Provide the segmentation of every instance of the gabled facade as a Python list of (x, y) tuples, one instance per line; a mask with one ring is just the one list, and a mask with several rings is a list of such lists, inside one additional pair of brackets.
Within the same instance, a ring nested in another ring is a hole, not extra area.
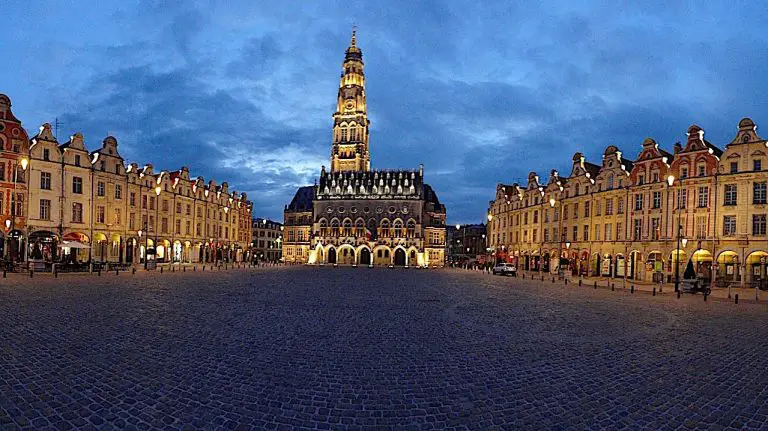
[(768, 178), (768, 144), (757, 134), (754, 122), (746, 117), (739, 124), (737, 134), (724, 151), (706, 140), (703, 129), (693, 124), (687, 131), (685, 145), (675, 144), (673, 154), (662, 150), (654, 140), (649, 138), (642, 143), (635, 160), (626, 159), (615, 145), (606, 148), (601, 165), (591, 164), (579, 152), (574, 155), (569, 177), (563, 179), (554, 169), (544, 189), (539, 191), (538, 177), (532, 172), (526, 187), (499, 184), (489, 207), (489, 245), (497, 259), (515, 262), (524, 270), (555, 272), (560, 268), (578, 275), (671, 282), (679, 259), (682, 267), (690, 260), (700, 278), (716, 286), (737, 283), (751, 286), (768, 281), (768, 239), (766, 235), (766, 182)]

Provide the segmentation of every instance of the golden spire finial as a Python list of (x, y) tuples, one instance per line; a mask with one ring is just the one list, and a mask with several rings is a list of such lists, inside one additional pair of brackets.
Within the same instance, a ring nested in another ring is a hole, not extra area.
[(351, 42), (351, 46), (354, 47), (356, 46), (356, 25), (353, 25), (352, 30)]

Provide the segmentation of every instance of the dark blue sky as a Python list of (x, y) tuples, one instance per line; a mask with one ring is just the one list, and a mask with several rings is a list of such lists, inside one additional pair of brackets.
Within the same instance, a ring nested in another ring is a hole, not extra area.
[(373, 168), (413, 168), (424, 162), (427, 178), (447, 206), (450, 223), (481, 222), (496, 183), (523, 180), (532, 169), (545, 178), (552, 167), (569, 173), (571, 154), (580, 151), (597, 164), (606, 145), (617, 144), (627, 157), (636, 157), (643, 139), (650, 135), (669, 151), (691, 123), (700, 124), (710, 141), (723, 147), (734, 135), (738, 120), (746, 115), (768, 124), (766, 71), (768, 67), (768, 9), (760, 2), (642, 2), (561, 2), (459, 1), (386, 2), (122, 1), (67, 2), (34, 0), (3, 5), (0, 44), (4, 58), (0, 73), (0, 91), (11, 96), (16, 114), (30, 131), (58, 116), (64, 123), (59, 139), (81, 130), (91, 150), (110, 132), (118, 138), (121, 152), (128, 162), (153, 162), (156, 168), (172, 170), (188, 164), (193, 174), (228, 181), (238, 191), (246, 191), (256, 205), (255, 215), (279, 219), (296, 186), (310, 184), (330, 155), (331, 122), (341, 64), (352, 24), (356, 24), (366, 66)]

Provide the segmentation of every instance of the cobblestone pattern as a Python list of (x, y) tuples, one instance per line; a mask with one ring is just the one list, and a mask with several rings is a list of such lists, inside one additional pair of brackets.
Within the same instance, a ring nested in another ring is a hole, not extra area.
[(196, 273), (47, 277), (0, 280), (0, 428), (59, 429), (495, 429), (516, 428), (539, 429), (761, 429), (768, 427), (768, 311), (763, 305), (702, 302), (701, 297), (675, 300), (573, 286), (565, 287), (475, 273), (446, 270), (319, 268), (295, 267)]

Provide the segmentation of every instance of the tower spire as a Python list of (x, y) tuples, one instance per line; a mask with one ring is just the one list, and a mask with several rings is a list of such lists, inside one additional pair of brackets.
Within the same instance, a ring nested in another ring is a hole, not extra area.
[(331, 172), (348, 171), (370, 171), (370, 159), (368, 141), (368, 133), (370, 121), (368, 119), (365, 92), (365, 79), (363, 69), (362, 50), (357, 46), (356, 27), (353, 27), (350, 44), (345, 53), (337, 99), (337, 109), (333, 116), (334, 122), (331, 161)]

